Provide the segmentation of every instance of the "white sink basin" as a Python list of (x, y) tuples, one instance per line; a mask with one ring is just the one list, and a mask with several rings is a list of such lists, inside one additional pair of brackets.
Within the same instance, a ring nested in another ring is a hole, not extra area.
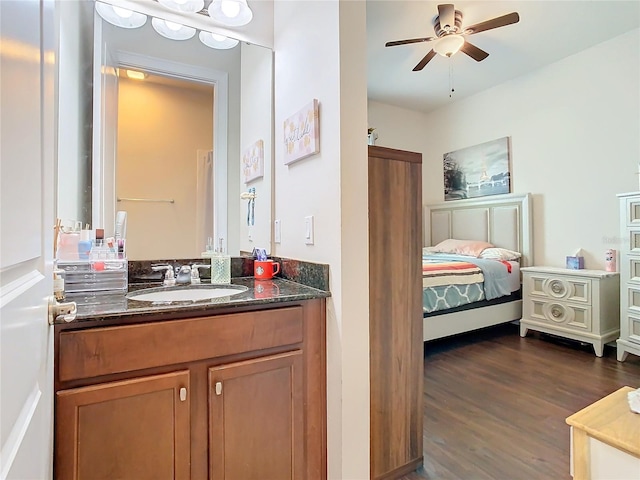
[(164, 287), (144, 289), (127, 294), (127, 298), (132, 300), (139, 301), (162, 303), (177, 302), (194, 302), (222, 298), (242, 293), (247, 290), (247, 287), (234, 285), (191, 285), (182, 287)]

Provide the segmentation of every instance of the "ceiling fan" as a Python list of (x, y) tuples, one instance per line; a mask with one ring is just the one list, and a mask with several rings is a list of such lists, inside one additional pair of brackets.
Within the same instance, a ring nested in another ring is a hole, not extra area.
[(462, 12), (455, 9), (453, 4), (440, 4), (438, 8), (438, 14), (433, 21), (435, 37), (428, 37), (386, 42), (386, 47), (415, 43), (436, 41), (433, 47), (413, 69), (413, 71), (420, 71), (431, 61), (436, 54), (448, 57), (460, 51), (466, 54), (478, 62), (488, 57), (488, 53), (468, 42), (464, 37), (485, 31), (516, 23), (519, 21), (519, 14), (514, 12), (482, 22), (462, 28)]

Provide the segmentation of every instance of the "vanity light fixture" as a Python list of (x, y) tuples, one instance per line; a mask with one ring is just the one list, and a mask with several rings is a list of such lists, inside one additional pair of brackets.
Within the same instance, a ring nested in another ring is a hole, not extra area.
[[(204, 10), (204, 0), (154, 0), (160, 5), (178, 12), (186, 19), (190, 14), (207, 16), (207, 11), (211, 19), (228, 27), (241, 26), (248, 24), (253, 19), (253, 14), (246, 0), (212, 0), (206, 12)], [(146, 23), (147, 15), (119, 6), (120, 0), (104, 0), (95, 2), (95, 9), (104, 20), (116, 26), (127, 28), (137, 28), (142, 26)], [(196, 34), (196, 28), (161, 18), (163, 14), (156, 18), (155, 10), (140, 6), (142, 10), (150, 14), (152, 26), (156, 32), (166, 38), (174, 40), (188, 40)], [(218, 49), (230, 49), (239, 44), (238, 40), (222, 35), (203, 30), (199, 32), (199, 40), (208, 47)], [(171, 14), (170, 18), (175, 18), (177, 14)], [(131, 2), (123, 4), (128, 6)], [(165, 13), (169, 16), (169, 12)]]
[(229, 49), (234, 47), (240, 42), (236, 39), (233, 39), (222, 35), (209, 32), (205, 31), (199, 31), (199, 37), (200, 41), (205, 45), (211, 48), (218, 49)]
[(248, 24), (252, 19), (253, 15), (252, 11), (248, 5), (246, 0), (213, 0), (207, 10), (212, 19), (227, 26), (242, 26)]
[(159, 3), (173, 10), (185, 13), (196, 13), (200, 11), (204, 8), (204, 0), (158, 0)]
[(152, 20), (152, 25), (155, 31), (166, 38), (174, 40), (186, 40), (192, 38), (195, 34), (196, 30), (194, 28), (170, 21), (153, 17)]
[(116, 26), (124, 28), (138, 28), (146, 24), (147, 16), (144, 14), (120, 7), (96, 1), (95, 6), (96, 10), (101, 17), (108, 22)]

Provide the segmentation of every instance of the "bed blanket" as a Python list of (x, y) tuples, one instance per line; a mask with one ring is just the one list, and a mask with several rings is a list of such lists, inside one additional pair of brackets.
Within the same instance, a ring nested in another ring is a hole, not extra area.
[[(456, 261), (470, 263), (480, 268), (484, 279), (484, 286), (485, 298), (488, 300), (511, 294), (508, 276), (508, 267), (502, 262), (490, 259), (483, 259), (467, 256), (444, 254), (431, 254), (423, 256), (423, 271), (425, 262), (430, 263), (441, 261), (449, 262)], [(458, 282), (449, 282), (453, 284)]]
[(460, 261), (444, 261), (441, 259), (428, 259), (423, 259), (422, 269), (423, 271), (423, 288), (451, 285), (465, 285), (478, 283), (482, 283), (484, 280), (481, 269), (472, 263)]

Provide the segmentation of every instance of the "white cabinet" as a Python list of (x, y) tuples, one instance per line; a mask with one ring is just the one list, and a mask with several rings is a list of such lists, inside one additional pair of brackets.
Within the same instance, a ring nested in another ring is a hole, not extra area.
[(617, 357), (618, 361), (624, 361), (629, 353), (640, 355), (640, 191), (635, 193), (623, 194), (618, 195), (620, 204), (621, 249), (619, 257), (620, 261), (621, 288), (620, 297), (621, 320), (620, 329), (620, 337), (617, 341)]
[(602, 357), (604, 344), (618, 338), (620, 330), (619, 313), (619, 274), (597, 270), (574, 270), (552, 267), (526, 267), (521, 269), (523, 276), (523, 317), (520, 321), (520, 335), (524, 337), (529, 329), (556, 335), (592, 344), (597, 356)]

